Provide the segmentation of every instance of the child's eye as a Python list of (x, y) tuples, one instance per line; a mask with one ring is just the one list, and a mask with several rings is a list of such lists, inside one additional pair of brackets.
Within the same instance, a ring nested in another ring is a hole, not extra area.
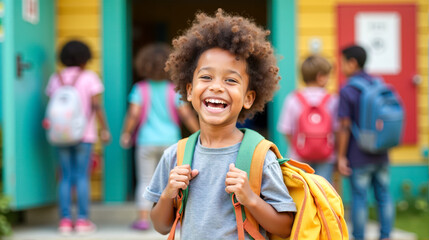
[(234, 79), (230, 78), (226, 79), (226, 82), (231, 83), (237, 83), (238, 81)]
[(200, 76), (201, 80), (202, 79), (210, 80), (211, 78), (211, 77), (207, 75)]

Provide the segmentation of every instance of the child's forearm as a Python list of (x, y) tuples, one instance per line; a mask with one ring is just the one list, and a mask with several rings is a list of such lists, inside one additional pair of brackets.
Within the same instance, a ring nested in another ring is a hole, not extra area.
[(197, 131), (198, 131), (199, 127), (198, 119), (197, 118), (188, 104), (185, 104), (178, 108), (178, 112), (181, 119), (185, 125), (187, 129), (193, 133)]
[(173, 203), (173, 199), (164, 197), (162, 194), (159, 200), (154, 206), (151, 211), (150, 216), (155, 230), (164, 235), (169, 233), (170, 231), (176, 216), (175, 215), (175, 209)]
[(100, 108), (95, 111), (96, 117), (98, 121), (98, 122), (100, 125), (101, 129), (108, 129), (106, 120), (105, 115), (101, 108)]
[(278, 212), (269, 204), (259, 197), (257, 197), (255, 202), (250, 204), (246, 207), (254, 217), (257, 221), (266, 231), (279, 236), (283, 238), (289, 237), (291, 231), (294, 218), (294, 214), (291, 212)]
[(349, 119), (341, 119), (340, 122), (340, 128), (338, 133), (338, 137), (337, 144), (338, 142), (338, 147), (337, 151), (338, 157), (345, 157), (348, 149), (348, 145), (350, 136), (350, 127), (351, 123)]
[(91, 100), (91, 107), (102, 130), (107, 130), (108, 128), (106, 119), (105, 115), (101, 102), (101, 94), (99, 94), (97, 95), (92, 97)]
[(131, 134), (134, 130), (137, 124), (137, 119), (128, 113), (126, 117), (126, 118), (122, 132), (123, 133)]
[(130, 104), (130, 106), (127, 113), (124, 125), (122, 132), (125, 133), (131, 134), (134, 130), (136, 127), (138, 123), (138, 119), (141, 109), (140, 111), (140, 106), (139, 106), (135, 104)]

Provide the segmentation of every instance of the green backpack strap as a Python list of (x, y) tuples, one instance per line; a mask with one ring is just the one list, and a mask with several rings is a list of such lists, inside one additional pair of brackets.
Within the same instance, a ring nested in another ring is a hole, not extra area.
[[(255, 131), (248, 129), (239, 129), (244, 132), (244, 136), (239, 150), (235, 165), (237, 168), (246, 172), (249, 179), (253, 155), (256, 147), (259, 143), (265, 139), (264, 137)], [(244, 224), (246, 220), (246, 216), (244, 207), (239, 203), (234, 194), (231, 194), (231, 198), (236, 216), (237, 227), (238, 235), (238, 239), (244, 239), (244, 231), (245, 229)], [(251, 238), (259, 239), (261, 237), (259, 233), (254, 231), (248, 232)]]
[[(200, 131), (197, 131), (189, 137), (181, 140), (178, 142), (177, 153), (177, 165), (181, 165), (188, 164), (192, 167), (192, 162), (194, 150), (197, 142)], [(178, 195), (175, 201), (175, 206), (177, 209), (176, 216), (167, 239), (170, 240), (174, 240), (176, 227), (179, 221), (183, 220), (184, 209), (185, 209), (189, 191), (188, 187), (184, 190), (180, 190)], [(184, 148), (183, 146), (184, 143)]]
[(249, 177), (249, 173), (250, 175), (251, 162), (255, 148), (261, 141), (265, 139), (264, 137), (257, 132), (253, 130), (249, 129), (242, 129), (240, 130), (244, 131), (244, 136), (241, 144), (240, 147), (235, 165), (238, 168), (246, 172)]
[[(249, 173), (250, 175), (251, 161), (254, 150), (259, 143), (261, 141), (265, 138), (255, 131), (248, 129), (241, 129), (244, 133), (244, 137), (240, 146), (240, 147), (235, 165), (238, 168), (246, 172), (249, 177)], [(183, 158), (182, 165), (188, 164), (192, 166), (193, 155), (198, 138), (200, 134), (200, 131), (197, 131), (189, 137), (187, 141)], [(183, 191), (182, 208), (184, 209), (187, 200), (188, 194), (188, 187)]]
[[(195, 147), (197, 143), (198, 138), (200, 134), (200, 131), (198, 131), (189, 136), (189, 137), (186, 143), (186, 145), (182, 163), (182, 165), (186, 165), (187, 164), (191, 166), (192, 166), (192, 162), (194, 153)], [(183, 196), (181, 209), (180, 212), (181, 213), (182, 213), (186, 206), (187, 199), (189, 191), (189, 186), (184, 190), (182, 192)]]
[[(239, 150), (235, 165), (238, 168), (246, 172), (249, 177), (250, 172), (253, 154), (256, 147), (261, 141), (265, 139), (264, 137), (255, 131), (248, 129), (239, 129), (244, 132), (244, 136)], [(200, 131), (197, 131), (189, 137), (186, 143), (185, 150), (183, 156), (182, 165), (188, 164), (192, 167), (192, 162), (195, 148), (198, 138), (200, 134)], [(231, 198), (233, 202), (236, 214), (238, 234), (240, 239), (244, 239), (244, 228), (243, 224), (246, 219), (245, 211), (243, 206), (239, 204), (234, 194), (231, 194)], [(181, 216), (185, 208), (188, 195), (189, 187), (182, 191), (181, 199), (182, 203), (178, 212)], [(258, 235), (256, 235), (260, 232), (252, 232), (251, 238), (259, 239)], [(170, 238), (174, 233), (172, 235), (171, 231), (169, 239), (174, 239), (174, 237)], [(238, 211), (242, 214), (237, 214)]]

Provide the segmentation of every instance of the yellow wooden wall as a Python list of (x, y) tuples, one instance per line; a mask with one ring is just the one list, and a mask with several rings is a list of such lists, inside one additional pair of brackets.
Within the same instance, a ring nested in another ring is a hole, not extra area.
[(68, 40), (76, 38), (83, 41), (88, 44), (94, 57), (89, 64), (88, 68), (100, 74), (100, 67), (101, 43), (100, 39), (101, 35), (101, 0), (57, 0), (57, 47), (61, 46)]
[[(83, 41), (90, 47), (93, 58), (88, 64), (87, 68), (96, 72), (101, 76), (101, 12), (101, 0), (57, 0), (57, 44), (56, 48), (58, 51), (67, 40), (76, 39)], [(102, 176), (101, 167), (91, 174), (91, 198), (94, 200), (100, 200), (102, 191)], [(97, 142), (94, 146), (94, 154), (102, 154), (101, 144)], [(59, 63), (58, 68), (62, 67)]]
[[(424, 163), (425, 161), (421, 153), (424, 148), (428, 147), (429, 143), (428, 88), (428, 19), (428, 0), (322, 0), (296, 0), (297, 4), (297, 21), (298, 63), (301, 63), (310, 53), (309, 41), (313, 38), (319, 38), (322, 43), (322, 49), (321, 54), (327, 58), (335, 67), (338, 66), (336, 55), (339, 50), (337, 44), (337, 20), (336, 9), (338, 4), (345, 3), (385, 4), (406, 3), (412, 3), (417, 5), (417, 38), (417, 69), (418, 73), (422, 78), (422, 82), (418, 87), (417, 108), (418, 120), (418, 138), (416, 146), (404, 146), (398, 147), (392, 150), (390, 155), (393, 163), (402, 164)], [(337, 77), (334, 69), (328, 88), (331, 91), (337, 91)], [(302, 86), (302, 81), (299, 80), (299, 86)]]

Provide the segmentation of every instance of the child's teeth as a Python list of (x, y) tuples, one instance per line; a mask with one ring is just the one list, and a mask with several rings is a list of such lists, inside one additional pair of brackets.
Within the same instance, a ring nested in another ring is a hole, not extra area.
[(225, 102), (221, 100), (215, 99), (209, 99), (205, 101), (216, 104), (225, 104)]

